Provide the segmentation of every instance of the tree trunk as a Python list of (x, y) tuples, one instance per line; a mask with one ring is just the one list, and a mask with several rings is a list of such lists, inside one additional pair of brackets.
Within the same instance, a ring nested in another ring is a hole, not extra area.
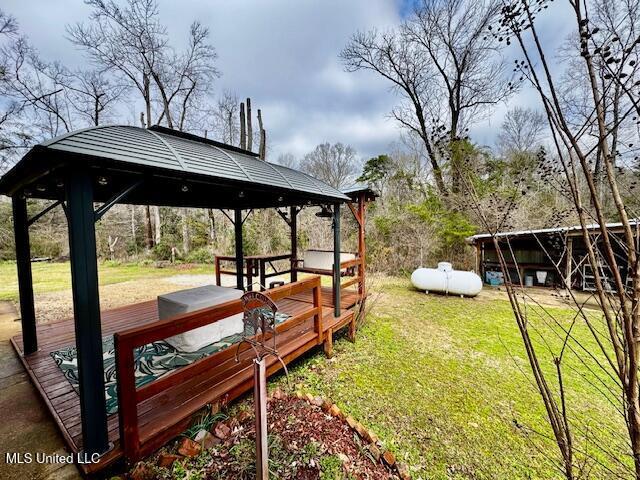
[(167, 126), (172, 129), (174, 128), (170, 109), (170, 102), (168, 97), (163, 83), (158, 74), (152, 71), (152, 75), (158, 90), (161, 96), (163, 104), (163, 113), (159, 120), (160, 123), (162, 116), (166, 117)]
[(209, 224), (209, 233), (210, 241), (212, 245), (215, 244), (216, 237), (215, 232), (215, 221), (214, 210), (212, 209), (207, 209), (208, 218)]
[(151, 105), (150, 82), (149, 75), (145, 75), (143, 80), (144, 90), (144, 97), (146, 109), (146, 125), (143, 124), (143, 128), (150, 126), (151, 118)]
[(99, 121), (100, 105), (99, 96), (96, 96), (94, 100), (94, 119), (93, 117), (94, 122), (94, 126), (98, 126), (99, 125)]
[(185, 256), (189, 253), (190, 249), (190, 242), (189, 219), (189, 213), (187, 209), (181, 209), (182, 236), (182, 245), (183, 255)]
[(138, 252), (137, 246), (136, 217), (136, 207), (133, 205), (130, 206), (131, 216), (131, 230), (132, 240), (134, 248), (135, 253), (137, 254)]
[(246, 127), (245, 112), (245, 108), (244, 103), (241, 103), (240, 106), (240, 114), (239, 112), (240, 118), (240, 148), (245, 149), (246, 149)]
[(258, 109), (257, 115), (259, 126), (260, 137), (259, 154), (259, 158), (265, 161), (266, 155), (266, 132), (263, 127), (263, 123), (261, 111), (262, 110)]
[(152, 231), (150, 207), (147, 205), (145, 208), (145, 239), (146, 247), (149, 251), (154, 245), (154, 241)]
[(246, 98), (246, 111), (247, 133), (247, 150), (252, 151), (253, 141), (252, 121), (251, 106), (251, 102), (250, 98)]
[(429, 159), (431, 164), (434, 178), (439, 193), (444, 196), (448, 196), (448, 192), (442, 175), (442, 171), (438, 163), (434, 153), (428, 152)]
[(154, 223), (155, 228), (154, 232), (155, 244), (159, 244), (161, 242), (162, 234), (162, 224), (160, 212), (160, 207), (155, 206), (153, 207)]

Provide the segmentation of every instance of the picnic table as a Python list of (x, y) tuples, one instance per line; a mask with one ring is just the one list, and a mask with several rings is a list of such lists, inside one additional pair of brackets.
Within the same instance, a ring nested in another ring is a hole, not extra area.
[[(247, 280), (247, 290), (252, 291), (253, 289), (254, 278), (258, 278), (261, 292), (267, 289), (266, 283), (267, 279), (275, 276), (291, 273), (292, 267), (290, 263), (289, 269), (279, 271), (273, 262), (284, 260), (292, 260), (292, 255), (289, 253), (276, 255), (272, 254), (244, 256), (244, 268), (243, 275)], [(221, 262), (235, 262), (235, 256), (215, 255), (216, 285), (221, 286), (221, 275), (226, 274), (236, 276), (236, 270), (227, 270), (221, 269)], [(267, 266), (271, 267), (271, 271), (267, 272)]]

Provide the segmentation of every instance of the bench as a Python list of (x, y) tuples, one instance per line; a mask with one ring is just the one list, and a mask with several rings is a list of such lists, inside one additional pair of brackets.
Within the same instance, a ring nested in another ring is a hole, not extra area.
[[(310, 273), (315, 274), (333, 276), (334, 252), (330, 250), (321, 250), (311, 249), (303, 252), (302, 259), (297, 259), (295, 267), (298, 272)], [(354, 265), (350, 265), (356, 258), (356, 254), (345, 252), (340, 252), (341, 276), (354, 276)]]

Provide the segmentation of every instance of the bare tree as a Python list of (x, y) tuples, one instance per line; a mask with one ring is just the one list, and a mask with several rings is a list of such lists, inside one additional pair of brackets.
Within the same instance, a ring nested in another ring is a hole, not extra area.
[(26, 37), (21, 36), (13, 39), (2, 47), (2, 60), (4, 71), (0, 88), (0, 93), (7, 98), (8, 109), (6, 114), (20, 117), (19, 124), (25, 128), (17, 134), (25, 145), (31, 146), (33, 142), (46, 137), (52, 137), (71, 130), (74, 126), (70, 103), (64, 87), (67, 72), (59, 63), (47, 63), (40, 58), (37, 52), (29, 43)]
[(70, 98), (72, 107), (82, 120), (90, 124), (96, 126), (109, 121), (115, 114), (114, 107), (127, 91), (127, 87), (115, 81), (102, 71), (88, 70), (69, 73), (63, 83)]
[(224, 143), (231, 145), (236, 145), (239, 141), (240, 130), (239, 121), (239, 101), (237, 95), (226, 89), (218, 99), (212, 112), (214, 128), (214, 131), (218, 139)]
[(360, 163), (356, 156), (356, 151), (350, 146), (338, 143), (332, 145), (327, 142), (317, 145), (313, 151), (306, 155), (299, 164), (302, 170), (324, 181), (338, 189), (348, 186), (349, 183), (354, 181), (360, 169)]
[[(517, 44), (523, 58), (516, 62), (516, 70), (536, 91), (549, 125), (552, 153), (542, 155), (541, 166), (544, 178), (566, 196), (579, 223), (586, 252), (585, 260), (593, 272), (595, 288), (594, 296), (600, 307), (600, 324), (585, 313), (581, 304), (571, 297), (576, 311), (574, 322), (564, 329), (565, 345), (578, 342), (572, 333), (573, 324), (580, 320), (593, 337), (593, 348), (582, 348), (584, 358), (596, 359), (593, 387), (608, 398), (620, 413), (626, 427), (627, 441), (622, 444), (632, 462), (630, 468), (623, 457), (611, 452), (611, 445), (601, 439), (590, 439), (590, 444), (613, 460), (616, 470), (612, 475), (640, 477), (640, 387), (638, 375), (640, 366), (640, 268), (638, 253), (638, 227), (629, 219), (638, 216), (625, 202), (615, 163), (637, 155), (638, 132), (637, 120), (640, 115), (640, 100), (637, 87), (639, 81), (637, 67), (640, 45), (638, 33), (640, 2), (606, 0), (568, 1), (575, 28), (568, 43), (578, 48), (564, 53), (572, 58), (568, 68), (576, 68), (587, 87), (579, 98), (579, 109), (564, 97), (563, 78), (549, 63), (549, 55), (537, 20), (552, 2), (546, 0), (519, 0), (504, 3), (500, 19), (487, 34), (498, 41)], [(571, 413), (572, 406), (564, 394), (562, 376), (566, 369), (561, 352), (554, 352), (557, 386), (553, 390), (531, 350), (530, 338), (526, 330), (527, 318), (512, 286), (508, 292), (529, 360), (560, 454), (563, 473), (568, 478), (574, 478), (580, 470), (576, 463), (575, 426)], [(622, 235), (612, 235), (607, 222), (614, 219), (621, 223)], [(507, 282), (512, 285), (523, 280), (509, 278), (506, 262), (501, 258), (501, 266)], [(594, 167), (596, 160), (600, 162), (603, 181), (599, 189)], [(495, 232), (502, 222), (486, 222), (489, 232)], [(497, 218), (504, 218), (510, 209), (494, 209)], [(501, 247), (494, 235), (494, 245), (502, 258)], [(587, 227), (592, 224), (597, 225), (595, 233)], [(469, 182), (469, 192), (475, 191), (473, 183)], [(603, 197), (612, 205), (607, 209)], [(551, 321), (558, 321), (550, 314)]]
[(276, 160), (276, 163), (286, 167), (296, 169), (299, 162), (293, 154), (289, 152), (286, 152), (279, 155)]
[(160, 58), (167, 48), (166, 28), (158, 21), (158, 8), (155, 0), (129, 0), (124, 10), (113, 2), (106, 2), (102, 0), (89, 0), (85, 2), (94, 9), (87, 24), (80, 23), (67, 26), (67, 34), (72, 43), (85, 49), (90, 59), (103, 68), (112, 69), (119, 73), (140, 93), (145, 105), (145, 116), (147, 124), (151, 123), (153, 98), (151, 86), (153, 71), (157, 76), (157, 71), (160, 67)]
[(87, 4), (94, 8), (88, 24), (80, 23), (67, 27), (68, 36), (73, 43), (85, 49), (91, 59), (102, 67), (117, 71), (139, 92), (145, 104), (147, 124), (152, 121), (152, 105), (156, 102), (160, 105), (157, 123), (165, 121), (168, 127), (184, 129), (193, 105), (197, 97), (206, 93), (210, 84), (219, 74), (214, 65), (216, 51), (208, 42), (209, 30), (196, 21), (190, 26), (188, 46), (184, 52), (176, 53), (169, 43), (166, 27), (160, 23), (157, 0), (128, 0), (124, 8), (112, 1), (87, 0)]
[(497, 139), (497, 143), (502, 153), (507, 155), (512, 152), (532, 152), (541, 145), (542, 135), (547, 127), (546, 118), (542, 112), (528, 108), (516, 107), (508, 111), (502, 124)]
[(0, 10), (0, 35), (12, 35), (18, 33), (18, 25), (16, 19), (12, 16), (3, 11)]
[(29, 147), (29, 138), (20, 132), (26, 132), (26, 126), (22, 124), (20, 116), (24, 104), (11, 97), (10, 92), (9, 72), (11, 68), (10, 55), (4, 42), (13, 40), (18, 35), (18, 25), (15, 18), (0, 10), (0, 41), (3, 42), (0, 51), (0, 95), (5, 97), (0, 113), (0, 173), (5, 171), (11, 161), (15, 151)]
[(197, 22), (193, 22), (190, 28), (189, 45), (185, 52), (178, 55), (174, 54), (169, 58), (161, 56), (161, 69), (159, 74), (154, 74), (154, 79), (161, 96), (164, 108), (158, 122), (159, 124), (166, 115), (167, 123), (173, 129), (174, 123), (171, 118), (173, 109), (178, 120), (176, 127), (180, 130), (188, 129), (190, 120), (193, 120), (198, 110), (198, 102), (209, 93), (210, 87), (214, 80), (221, 75), (214, 65), (217, 55), (213, 46), (208, 43), (209, 37), (209, 30)]
[[(505, 66), (498, 54), (499, 42), (486, 34), (486, 29), (499, 14), (499, 1), (434, 0), (423, 0), (416, 9), (415, 14), (402, 24), (398, 31), (391, 31), (380, 34), (375, 31), (356, 33), (340, 55), (348, 71), (371, 70), (388, 80), (404, 101), (392, 111), (393, 117), (404, 127), (418, 136), (424, 144), (426, 154), (430, 162), (439, 193), (448, 193), (443, 174), (444, 162), (459, 161), (447, 151), (451, 144), (464, 136), (468, 126), (490, 112), (491, 107), (505, 99), (512, 91), (506, 87), (508, 81), (504, 74)], [(452, 172), (452, 191), (457, 189), (456, 168)]]

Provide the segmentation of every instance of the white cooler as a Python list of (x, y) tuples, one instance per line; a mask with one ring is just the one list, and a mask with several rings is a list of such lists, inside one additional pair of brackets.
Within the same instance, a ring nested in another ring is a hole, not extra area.
[[(171, 318), (184, 313), (191, 312), (220, 304), (240, 298), (243, 294), (241, 290), (211, 285), (184, 290), (158, 296), (158, 312), (160, 320)], [(193, 352), (218, 341), (230, 335), (242, 333), (244, 328), (243, 323), (243, 314), (240, 313), (218, 321), (212, 324), (185, 332), (164, 340), (179, 351)]]

